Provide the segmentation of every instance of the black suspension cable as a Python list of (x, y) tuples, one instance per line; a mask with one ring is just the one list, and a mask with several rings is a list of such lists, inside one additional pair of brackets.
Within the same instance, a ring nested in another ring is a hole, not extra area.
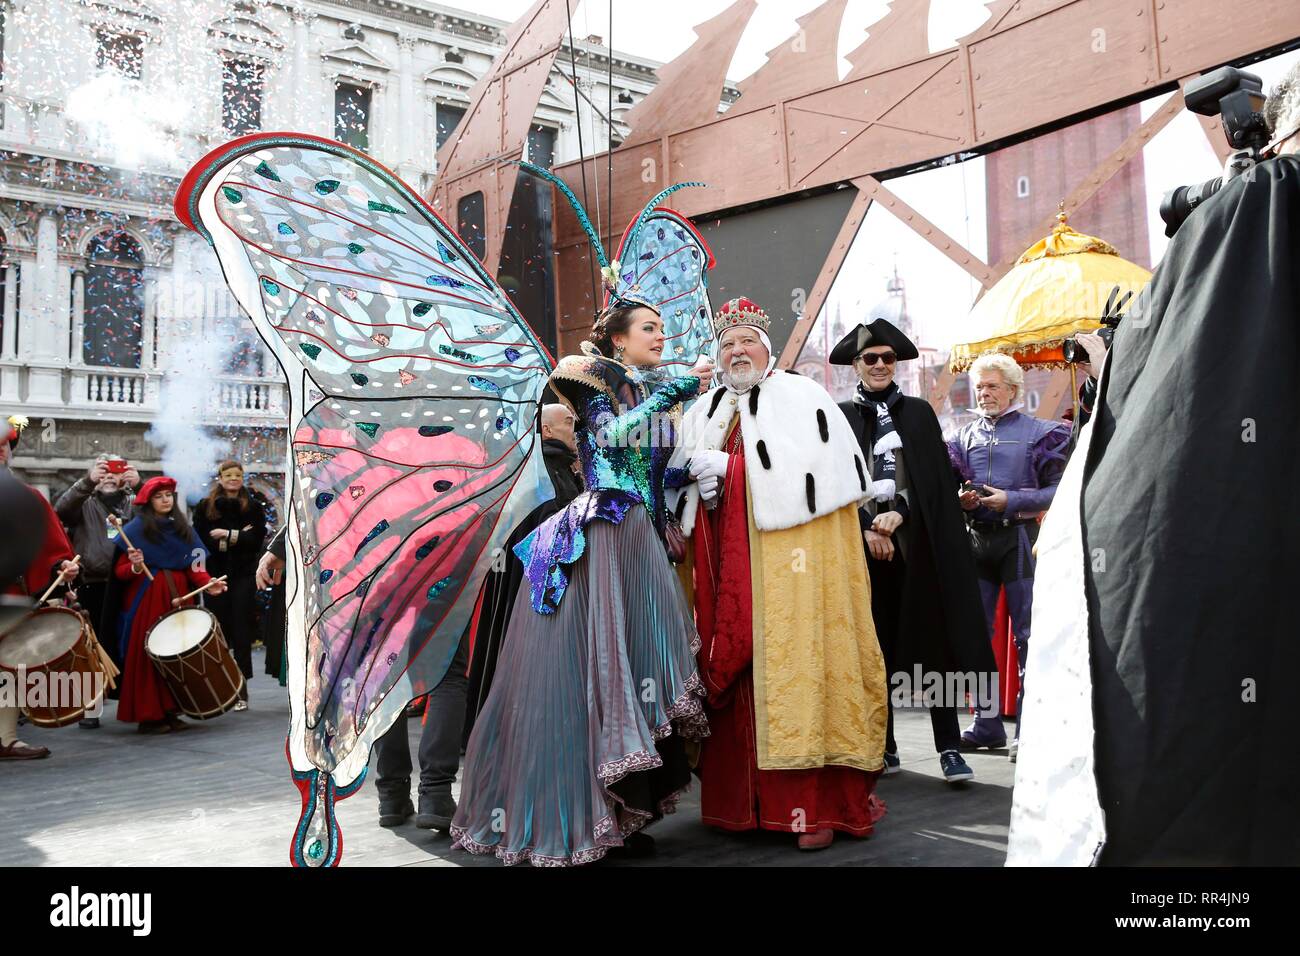
[[(584, 209), (588, 207), (589, 201), (585, 168), (585, 154), (583, 145), (578, 82), (577, 78), (575, 44), (572, 27), (570, 0), (565, 0), (570, 52), (572, 81), (575, 91), (575, 122), (577, 127), (580, 165), (582, 180), (583, 202)], [(589, 267), (592, 283), (592, 292), (593, 310), (600, 311), (599, 287), (594, 274)], [(595, 250), (593, 248), (590, 262), (596, 262)]]
[(606, 118), (608, 135), (607, 140), (607, 233), (611, 245), (614, 241), (612, 221), (613, 217), (612, 162), (613, 140), (614, 134), (612, 112), (613, 96), (612, 92), (613, 28), (612, 20), (613, 0), (609, 0), (609, 26), (607, 89), (607, 105)]

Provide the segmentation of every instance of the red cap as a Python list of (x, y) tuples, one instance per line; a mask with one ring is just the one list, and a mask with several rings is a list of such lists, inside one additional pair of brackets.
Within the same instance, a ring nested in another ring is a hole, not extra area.
[(156, 476), (143, 483), (134, 499), (134, 504), (139, 506), (146, 505), (154, 493), (161, 491), (170, 491), (175, 492), (176, 486), (175, 480), (165, 476)]

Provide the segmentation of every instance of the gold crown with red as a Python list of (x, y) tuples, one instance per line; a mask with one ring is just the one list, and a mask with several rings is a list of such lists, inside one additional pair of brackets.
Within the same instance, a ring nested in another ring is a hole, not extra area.
[(734, 326), (752, 326), (768, 332), (771, 319), (761, 307), (748, 298), (739, 297), (728, 301), (713, 314), (713, 331), (715, 338), (720, 336), (725, 330)]

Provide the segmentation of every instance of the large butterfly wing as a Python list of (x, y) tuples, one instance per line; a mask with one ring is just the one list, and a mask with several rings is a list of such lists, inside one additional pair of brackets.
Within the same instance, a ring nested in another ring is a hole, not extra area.
[(665, 328), (665, 348), (662, 365), (690, 368), (699, 356), (706, 353), (712, 340), (712, 314), (707, 292), (707, 272), (715, 263), (709, 247), (690, 221), (676, 211), (657, 207), (640, 222), (630, 225), (622, 240), (617, 257), (622, 285), (639, 287), (639, 294), (659, 307)]
[[(177, 214), (213, 243), (229, 286), (289, 375), (291, 387), (290, 604), (290, 759), (297, 772), (325, 772), (331, 779), (311, 785), (346, 790), (364, 771), (372, 743), (392, 724), (408, 701), (438, 684), (454, 654), (496, 545), (514, 525), (506, 511), (522, 516), (538, 498), (511, 490), (536, 488), (535, 415), (553, 361), (506, 296), (463, 243), (409, 187), (363, 154), (332, 141), (294, 134), (262, 134), (234, 141), (208, 155), (186, 178), (177, 196)], [(327, 833), (322, 856), (334, 853)]]

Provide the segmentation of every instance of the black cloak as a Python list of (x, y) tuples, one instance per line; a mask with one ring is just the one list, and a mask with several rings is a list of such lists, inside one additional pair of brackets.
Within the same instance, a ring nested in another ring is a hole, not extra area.
[(555, 497), (544, 502), (527, 515), (513, 531), (504, 546), (504, 567), (491, 569), (485, 578), (481, 606), (468, 675), (467, 704), (463, 741), (467, 743), (475, 721), (487, 698), (517, 595), (525, 574), (524, 566), (513, 549), (547, 519), (561, 510), (583, 491), (582, 481), (570, 468), (578, 457), (558, 440), (544, 439), (542, 445), (545, 465), (556, 493)]
[[(894, 642), (893, 669), (910, 672), (918, 662), (924, 671), (992, 674), (997, 671), (980, 595), (976, 569), (957, 496), (959, 481), (954, 474), (938, 420), (931, 406), (922, 399), (903, 396), (889, 411), (902, 444), (901, 454), (909, 488), (907, 517), (897, 534), (906, 535), (907, 570), (901, 602), (898, 639)], [(875, 439), (876, 419), (861, 405), (851, 401), (839, 404), (851, 426), (867, 461)]]
[(1082, 513), (1095, 735), (1096, 779), (1108, 834), (1099, 862), (1120, 865), (1207, 863), (1237, 865), (1300, 864), (1300, 766), (1294, 746), (1294, 682), (1300, 674), (1300, 643), (1292, 597), (1300, 579), (1300, 345), (1300, 158), (1285, 157), (1258, 165), (1250, 177), (1237, 178), (1195, 212), (1173, 239), (1154, 277), (1118, 328), (1101, 385), (1084, 472)]

